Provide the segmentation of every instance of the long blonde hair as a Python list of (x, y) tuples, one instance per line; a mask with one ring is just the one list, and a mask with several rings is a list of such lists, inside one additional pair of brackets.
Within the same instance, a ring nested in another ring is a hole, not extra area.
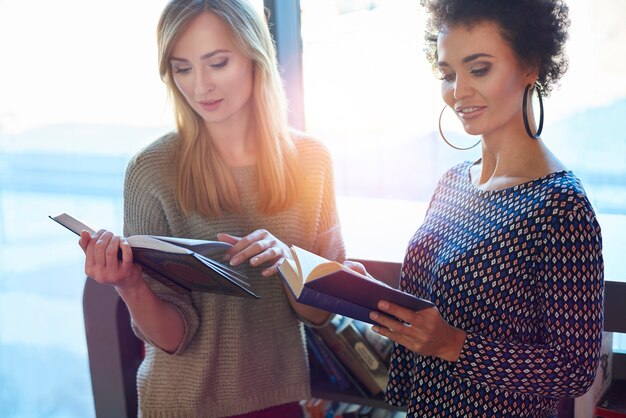
[(178, 139), (176, 160), (177, 166), (176, 199), (184, 213), (195, 211), (207, 217), (218, 217), (224, 212), (230, 212), (239, 210), (239, 198), (233, 176), (214, 146), (202, 118), (189, 105), (175, 84), (169, 60), (172, 49), (179, 36), (193, 18), (204, 12), (214, 13), (230, 30), (233, 40), (242, 53), (253, 61), (254, 75), (252, 96), (253, 106), (253, 121), (256, 125), (258, 157), (257, 163), (259, 196), (259, 210), (268, 214), (275, 213), (291, 206), (296, 198), (300, 176), (296, 147), (290, 134), (287, 122), (287, 105), (276, 57), (276, 50), (266, 23), (257, 11), (245, 0), (171, 0), (165, 8), (158, 23), (157, 33), (160, 74), (168, 89), (173, 100)]

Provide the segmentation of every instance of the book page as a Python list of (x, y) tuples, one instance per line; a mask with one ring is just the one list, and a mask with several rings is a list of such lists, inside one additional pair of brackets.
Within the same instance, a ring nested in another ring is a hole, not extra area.
[(151, 237), (183, 247), (193, 251), (204, 256), (212, 256), (224, 251), (231, 247), (231, 244), (219, 241), (215, 241), (196, 239), (185, 238), (169, 237), (150, 235)]
[(278, 269), (284, 279), (294, 295), (297, 299), (299, 297), (302, 290), (303, 284), (303, 278), (299, 275), (298, 268), (295, 261), (288, 258), (285, 258), (279, 266)]
[(342, 264), (335, 261), (328, 260), (320, 256), (295, 246), (293, 246), (292, 252), (298, 264), (299, 272), (305, 279), (305, 281), (311, 281), (334, 272), (342, 270), (346, 271), (365, 280), (371, 281), (389, 287), (387, 284), (370, 276), (366, 276), (345, 266)]
[(186, 248), (176, 245), (172, 243), (161, 240), (151, 236), (145, 235), (134, 235), (129, 237), (126, 237), (126, 239), (132, 248), (140, 248), (151, 249), (177, 254), (190, 254), (193, 252)]
[[(231, 244), (214, 241), (209, 241), (181, 238), (165, 237), (146, 235), (135, 235), (126, 238), (131, 247), (152, 249), (179, 254), (191, 254), (193, 249), (202, 254), (205, 253), (215, 252), (229, 248)], [(84, 229), (93, 235), (96, 231), (68, 214), (64, 213), (50, 218), (52, 219), (78, 235), (79, 236)]]
[(76, 234), (80, 235), (83, 230), (87, 231), (91, 234), (95, 234), (93, 233), (97, 232), (88, 226), (67, 214), (65, 213), (56, 216), (49, 216), (51, 219), (57, 222)]
[[(331, 261), (311, 252), (305, 250), (296, 246), (292, 246), (292, 252), (298, 268), (299, 273), (305, 282), (309, 281), (321, 275), (320, 272), (332, 272), (342, 269), (342, 265), (334, 261)], [(315, 270), (315, 274), (311, 273)]]

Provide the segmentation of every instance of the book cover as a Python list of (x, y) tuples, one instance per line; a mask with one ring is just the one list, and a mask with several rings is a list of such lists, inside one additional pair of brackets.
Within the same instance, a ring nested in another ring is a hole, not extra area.
[[(164, 284), (178, 291), (198, 291), (242, 297), (260, 298), (249, 289), (246, 276), (235, 270), (210, 258), (210, 255), (216, 255), (227, 249), (231, 245), (223, 242), (147, 235), (135, 235), (126, 238), (133, 251), (133, 260), (142, 266), (144, 272)], [(78, 235), (84, 230), (94, 234), (95, 230), (67, 214), (61, 214), (50, 218)]]
[(371, 406), (362, 406), (358, 411), (358, 417), (361, 418), (372, 418), (375, 411), (375, 408)]
[(388, 366), (390, 363), (390, 359), (393, 346), (393, 341), (386, 337), (373, 331), (370, 324), (357, 320), (352, 320), (352, 322), (358, 330), (380, 357)]
[(339, 324), (337, 320), (333, 319), (330, 323), (323, 327), (314, 328), (316, 332), (342, 363), (371, 395), (378, 395), (386, 389), (387, 379), (387, 370), (384, 366), (384, 379), (380, 373), (372, 372), (380, 370), (378, 365), (381, 361), (370, 355), (374, 352), (364, 346), (365, 340), (358, 341), (360, 344), (355, 347), (344, 335), (341, 335), (338, 329)]
[(317, 332), (313, 329), (306, 327), (307, 337), (307, 342), (312, 349), (313, 345), (319, 352), (313, 355), (318, 355), (323, 358), (324, 364), (320, 364), (327, 375), (335, 377), (330, 382), (336, 382), (336, 388), (346, 392), (354, 390), (360, 396), (366, 398), (370, 395), (362, 385), (344, 365), (340, 359), (335, 354)]
[(376, 408), (372, 414), (372, 418), (392, 418), (394, 414), (394, 412), (390, 410), (380, 408)]
[(335, 360), (325, 348), (320, 345), (324, 343), (309, 327), (305, 327), (305, 332), (307, 339), (307, 345), (310, 351), (321, 366), (326, 374), (330, 382), (334, 387), (335, 389), (344, 390), (351, 388), (351, 383), (347, 377), (337, 366)]
[(370, 276), (366, 276), (352, 270), (335, 261), (331, 261), (293, 245), (291, 249), (293, 260), (285, 259), (278, 269), (280, 275), (285, 282), (296, 299), (301, 303), (372, 324), (375, 323), (369, 317), (370, 311), (377, 310), (377, 305), (380, 300), (384, 299), (415, 311), (435, 306), (431, 302), (393, 288), (382, 282)]
[(358, 330), (352, 321), (347, 321), (336, 328), (336, 332), (339, 337), (343, 339), (346, 343), (361, 361), (366, 368), (369, 374), (381, 390), (385, 392), (388, 381), (388, 367), (384, 360), (379, 356), (375, 350)]
[(304, 407), (304, 412), (306, 412), (306, 416), (312, 418), (326, 418), (326, 412), (329, 406), (330, 401), (322, 399), (316, 398), (311, 398), (305, 402)]
[(342, 417), (345, 418), (357, 418), (359, 417), (358, 412), (361, 408), (361, 405), (355, 404), (347, 404), (347, 407), (342, 412)]

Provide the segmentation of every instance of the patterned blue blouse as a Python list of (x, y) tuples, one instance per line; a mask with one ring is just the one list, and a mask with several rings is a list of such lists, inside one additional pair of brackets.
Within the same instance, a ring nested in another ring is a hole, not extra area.
[(446, 321), (468, 333), (459, 361), (450, 362), (434, 357), (419, 355), (397, 344), (394, 348), (386, 398), (393, 405), (408, 405), (408, 417), (531, 417), (556, 415), (559, 398), (579, 396), (589, 388), (594, 379), (602, 336), (604, 287), (601, 233), (593, 210), (578, 179), (570, 171), (562, 171), (500, 191), (481, 191), (471, 183), (469, 171), (472, 163), (465, 162), (449, 170), (441, 179), (432, 198), (423, 224), (410, 241), (401, 272), (401, 289), (433, 301)]

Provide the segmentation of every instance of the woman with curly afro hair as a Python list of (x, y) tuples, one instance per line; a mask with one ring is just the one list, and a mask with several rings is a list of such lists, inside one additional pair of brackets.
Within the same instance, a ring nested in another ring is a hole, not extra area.
[[(395, 342), (386, 398), (393, 405), (407, 405), (408, 417), (556, 417), (560, 399), (576, 397), (588, 391), (595, 377), (602, 335), (604, 286), (601, 231), (592, 207), (578, 178), (551, 153), (541, 135), (543, 120), (542, 96), (546, 96), (567, 69), (564, 47), (569, 23), (567, 5), (560, 0), (421, 0), (429, 16), (426, 38), (426, 52), (441, 80), (441, 93), (449, 112), (454, 112), (467, 133), (480, 136), (481, 158), (456, 165), (440, 178), (423, 223), (409, 243), (400, 277), (402, 290), (433, 301), (436, 307), (414, 312), (382, 300), (371, 316), (378, 324), (372, 328)], [(439, 126), (445, 140), (445, 127)]]

